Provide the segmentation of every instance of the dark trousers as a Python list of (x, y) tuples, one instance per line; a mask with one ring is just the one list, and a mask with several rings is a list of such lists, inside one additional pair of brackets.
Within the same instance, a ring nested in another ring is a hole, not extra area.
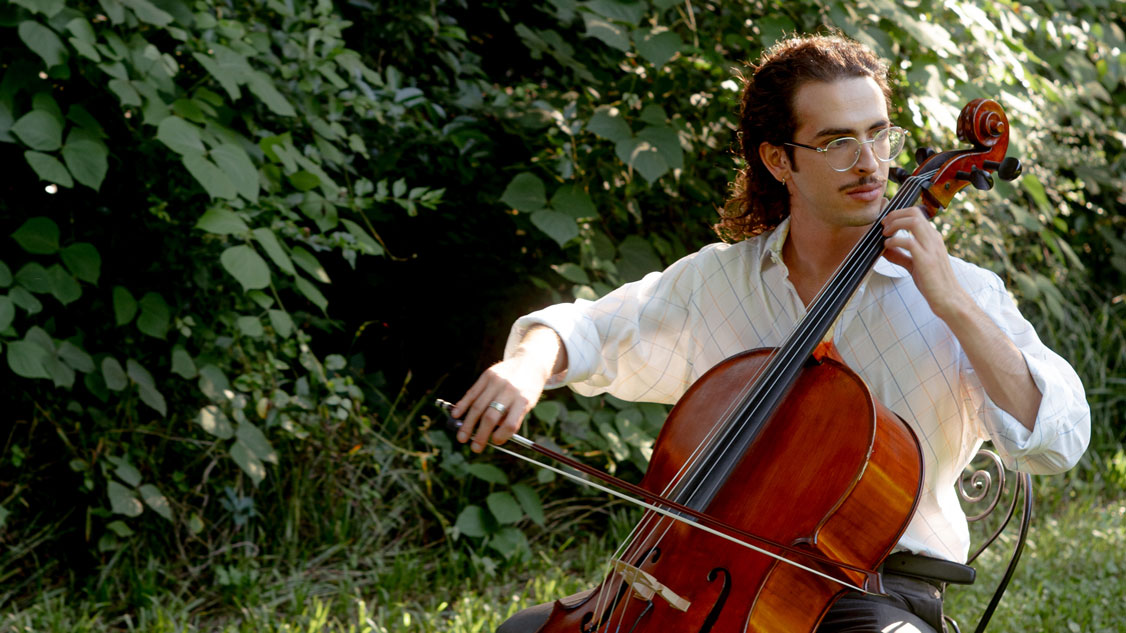
[(816, 633), (944, 633), (942, 603), (943, 591), (941, 582), (924, 580), (885, 572), (883, 576), (884, 589), (888, 595), (883, 596), (849, 593), (838, 600), (829, 610)]

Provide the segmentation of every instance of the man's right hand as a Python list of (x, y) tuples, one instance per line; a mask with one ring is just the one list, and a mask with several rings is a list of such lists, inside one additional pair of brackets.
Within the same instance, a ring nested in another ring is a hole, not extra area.
[(557, 334), (551, 329), (541, 326), (535, 326), (527, 332), (513, 355), (487, 369), (453, 407), (452, 416), (463, 421), (457, 436), (458, 441), (465, 443), (472, 437), (471, 450), (480, 453), (490, 439), (497, 444), (502, 444), (513, 436), (521, 427), (525, 415), (536, 405), (550, 376), (566, 370), (566, 352)]

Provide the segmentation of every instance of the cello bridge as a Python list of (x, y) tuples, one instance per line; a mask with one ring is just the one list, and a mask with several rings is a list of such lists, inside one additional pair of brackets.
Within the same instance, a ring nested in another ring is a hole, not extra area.
[(612, 563), (612, 570), (621, 576), (623, 580), (630, 586), (636, 596), (642, 599), (651, 601), (654, 595), (658, 595), (662, 598), (673, 608), (683, 612), (688, 610), (691, 603), (660, 582), (656, 577), (620, 559), (614, 559)]

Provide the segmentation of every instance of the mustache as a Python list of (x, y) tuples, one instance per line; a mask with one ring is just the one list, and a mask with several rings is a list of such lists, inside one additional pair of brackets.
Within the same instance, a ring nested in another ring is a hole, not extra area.
[(852, 183), (847, 184), (839, 188), (839, 191), (844, 192), (857, 187), (875, 184), (881, 184), (884, 182), (880, 178), (874, 175), (869, 175), (858, 180)]

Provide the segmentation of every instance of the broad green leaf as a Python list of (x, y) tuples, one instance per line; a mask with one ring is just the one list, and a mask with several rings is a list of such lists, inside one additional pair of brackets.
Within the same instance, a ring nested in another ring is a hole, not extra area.
[(229, 450), (230, 455), (245, 473), (249, 476), (256, 486), (264, 479), (266, 474), (265, 467), (256, 455), (240, 440), (236, 440), (231, 446)]
[(318, 187), (321, 183), (320, 179), (312, 173), (305, 170), (301, 170), (289, 175), (288, 178), (291, 184), (297, 189), (302, 192), (309, 191)]
[(160, 294), (155, 292), (147, 292), (140, 301), (140, 314), (137, 320), (137, 327), (143, 333), (156, 338), (165, 339), (171, 317), (171, 311), (168, 305)]
[(41, 179), (65, 187), (73, 187), (74, 181), (64, 165), (51, 155), (29, 150), (24, 155), (27, 162)]
[(523, 516), (523, 511), (514, 497), (509, 492), (495, 492), (486, 497), (486, 505), (494, 517), (500, 524), (510, 524), (518, 522)]
[(11, 235), (24, 250), (33, 254), (53, 254), (59, 250), (59, 229), (56, 223), (48, 217), (32, 217), (25, 222)]
[(60, 254), (66, 268), (77, 278), (96, 285), (100, 274), (101, 257), (97, 249), (90, 243), (80, 242), (71, 245), (63, 249)]
[(252, 70), (248, 77), (247, 86), (253, 94), (259, 98), (272, 112), (281, 116), (291, 117), (297, 115), (292, 106), (276, 88), (272, 79), (261, 71)]
[(637, 137), (652, 144), (656, 149), (671, 169), (683, 169), (683, 152), (676, 130), (661, 124), (647, 127), (638, 133)]
[(659, 69), (663, 67), (683, 46), (683, 42), (675, 32), (667, 30), (660, 31), (644, 29), (633, 32), (633, 38), (638, 51), (642, 57)]
[(127, 359), (126, 367), (129, 378), (139, 385), (155, 386), (155, 383), (150, 373), (139, 363), (133, 359)]
[(174, 151), (182, 155), (203, 153), (205, 149), (201, 139), (199, 128), (177, 116), (170, 116), (161, 121), (157, 128), (157, 139)]
[(167, 404), (162, 394), (155, 387), (147, 385), (138, 385), (138, 391), (141, 401), (148, 405), (163, 416), (167, 416)]
[[(589, 284), (590, 280), (585, 270), (576, 264), (568, 262), (560, 265), (552, 265), (552, 269), (570, 282), (580, 284)], [(549, 404), (546, 402), (540, 404)]]
[(117, 465), (113, 473), (129, 486), (134, 488), (140, 484), (142, 480), (142, 475), (138, 469), (131, 464), (125, 459), (117, 457), (109, 457), (108, 460)]
[(210, 405), (201, 409), (199, 414), (197, 420), (201, 427), (210, 434), (220, 439), (228, 439), (234, 436), (234, 430), (229, 420), (223, 411), (217, 405)]
[(239, 423), (236, 435), (240, 441), (244, 443), (251, 452), (262, 461), (278, 464), (278, 456), (271, 444), (259, 428), (251, 423), (245, 421)]
[(67, 50), (64, 44), (57, 34), (49, 28), (32, 19), (19, 23), (18, 32), (19, 36), (26, 46), (42, 58), (47, 68), (65, 63), (67, 56)]
[[(89, 21), (81, 17), (75, 17), (67, 23), (66, 28), (76, 39), (88, 44), (93, 44), (97, 42), (97, 37)], [(65, 4), (64, 0), (57, 0), (60, 7)]]
[(313, 277), (314, 280), (326, 284), (331, 282), (327, 272), (313, 254), (300, 246), (296, 246), (291, 249), (291, 257), (293, 261)]
[(576, 220), (586, 218), (597, 217), (597, 211), (588, 194), (580, 187), (576, 185), (566, 185), (557, 189), (551, 200), (551, 206), (554, 210), (563, 213)]
[(173, 22), (173, 16), (159, 8), (147, 0), (119, 0), (122, 4), (131, 9), (139, 20), (160, 27), (164, 27)]
[(603, 138), (616, 143), (629, 139), (633, 135), (629, 126), (625, 121), (619, 108), (609, 106), (602, 106), (597, 108), (586, 125), (587, 130)]
[(99, 4), (114, 25), (122, 23), (125, 19), (125, 14), (124, 7), (121, 0), (99, 0)]
[(67, 167), (76, 181), (98, 191), (108, 170), (108, 149), (103, 142), (84, 130), (80, 129), (72, 129), (62, 149), (62, 155)]
[(111, 503), (111, 508), (113, 513), (122, 514), (131, 517), (139, 516), (143, 511), (143, 507), (133, 491), (120, 484), (115, 481), (108, 482), (108, 493)]
[(295, 276), (295, 284), (299, 291), (315, 305), (323, 311), (327, 308), (327, 300), (323, 295), (311, 282), (307, 281), (304, 277)]
[(259, 290), (254, 290), (247, 293), (247, 296), (262, 309), (268, 309), (272, 307), (274, 303), (274, 299), (265, 293)]
[(144, 503), (161, 516), (170, 521), (173, 518), (169, 501), (167, 499), (156, 486), (149, 484), (140, 485), (138, 491)]
[(119, 537), (125, 538), (133, 535), (134, 533), (123, 521), (117, 520), (109, 523), (106, 527)]
[(11, 126), (11, 133), (16, 135), (29, 148), (46, 152), (52, 152), (62, 147), (63, 139), (63, 124), (53, 115), (42, 110), (33, 110), (18, 119), (15, 124)]
[(14, 321), (15, 315), (15, 304), (7, 295), (0, 295), (0, 332), (8, 329)]
[(468, 471), (474, 476), (487, 482), (508, 485), (508, 479), (504, 472), (494, 465), (481, 463), (469, 464)]
[[(115, 78), (108, 81), (107, 87), (117, 95), (121, 106), (127, 106), (140, 107), (144, 103), (141, 96), (134, 86), (133, 82), (126, 79)], [(158, 139), (160, 138), (158, 132)]]
[(546, 522), (546, 518), (544, 514), (542, 503), (538, 494), (532, 488), (525, 484), (517, 483), (511, 489), (524, 511), (537, 525), (544, 526)]
[(197, 374), (197, 370), (194, 362), (189, 353), (181, 346), (175, 346), (172, 352), (172, 371), (186, 379), (194, 378)]
[(488, 543), (489, 547), (500, 553), (506, 558), (511, 558), (520, 552), (525, 552), (529, 551), (529, 545), (526, 537), (522, 531), (513, 526), (503, 526), (492, 535)]
[(341, 223), (345, 226), (349, 233), (355, 237), (358, 243), (364, 247), (364, 251), (371, 255), (379, 255), (384, 252), (382, 246), (362, 227), (353, 221), (346, 219), (342, 219)]
[(292, 261), (281, 245), (274, 232), (270, 229), (261, 227), (253, 230), (252, 233), (259, 244), (273, 262), (284, 272), (291, 275), (295, 274), (295, 269)]
[(537, 420), (545, 424), (549, 424), (557, 420), (563, 411), (565, 410), (561, 403), (554, 401), (546, 400), (540, 402), (534, 407), (532, 412)]
[(18, 284), (30, 291), (39, 294), (45, 294), (51, 292), (51, 286), (49, 276), (46, 269), (37, 262), (31, 262), (24, 265), (20, 270), (16, 272), (15, 279)]
[(124, 325), (132, 321), (137, 312), (138, 306), (136, 301), (127, 288), (120, 286), (115, 286), (113, 290), (113, 300), (116, 324), (119, 326)]
[(102, 374), (106, 387), (114, 391), (119, 391), (125, 388), (128, 384), (127, 378), (124, 370), (118, 361), (112, 357), (107, 357), (102, 360), (101, 366)]
[(270, 282), (270, 272), (267, 264), (252, 247), (244, 245), (227, 248), (221, 255), (220, 260), (224, 268), (239, 281), (245, 291), (253, 289), (260, 289), (268, 287)]
[(56, 356), (48, 354), (43, 362), (43, 366), (50, 377), (55, 387), (61, 387), (69, 390), (72, 388), (76, 377), (75, 371), (70, 367), (58, 359)]
[(625, 29), (611, 22), (596, 15), (588, 13), (582, 13), (587, 36), (596, 38), (608, 45), (623, 52), (628, 52), (630, 48), (630, 43), (628, 35)]
[(5, 288), (10, 287), (14, 280), (9, 267), (4, 262), (0, 261), (0, 287)]
[(195, 227), (215, 234), (243, 234), (249, 231), (249, 227), (238, 214), (228, 209), (220, 207), (212, 207), (207, 210), (196, 223)]
[(65, 7), (65, 0), (12, 0), (12, 3), (23, 7), (34, 13), (40, 13), (48, 18), (52, 18)]
[(82, 349), (69, 341), (64, 341), (59, 345), (58, 354), (59, 358), (63, 360), (71, 367), (77, 371), (88, 373), (95, 371), (95, 366), (92, 357)]
[(209, 74), (217, 80), (230, 97), (232, 101), (239, 99), (241, 95), (239, 88), (239, 84), (243, 81), (243, 73), (239, 70), (223, 65), (217, 60), (202, 53), (197, 52), (192, 55), (205, 69)]
[(27, 378), (40, 378), (49, 379), (50, 377), (45, 367), (50, 354), (38, 344), (25, 340), (9, 341), (6, 351), (7, 361), (10, 368), (15, 374)]
[(472, 537), (482, 537), (489, 533), (487, 517), (485, 510), (479, 506), (475, 505), (470, 505), (463, 509), (456, 520), (455, 525), (461, 534)]
[(535, 211), (531, 216), (531, 220), (534, 225), (558, 243), (562, 247), (566, 242), (579, 235), (579, 227), (573, 218), (560, 212), (548, 210)]
[(640, 138), (635, 138), (619, 142), (615, 146), (616, 154), (622, 162), (637, 170), (648, 182), (652, 183), (669, 170), (669, 166), (653, 144)]
[(258, 172), (251, 160), (244, 150), (237, 145), (228, 143), (212, 149), (210, 155), (214, 162), (228, 177), (242, 197), (251, 202), (257, 202), (259, 189)]
[(31, 326), (25, 335), (25, 340), (38, 344), (41, 347), (52, 357), (56, 354), (56, 347), (53, 338), (42, 328), (38, 326)]
[(639, 23), (645, 14), (646, 8), (643, 3), (629, 2), (624, 2), (620, 0), (589, 0), (587, 6), (597, 14), (609, 19), (625, 22), (635, 25)]
[(285, 311), (272, 309), (268, 311), (269, 320), (276, 333), (283, 338), (289, 338), (293, 331), (294, 325), (290, 316)]
[(15, 305), (23, 309), (30, 315), (36, 314), (42, 310), (42, 304), (27, 290), (21, 286), (16, 286), (9, 291), (9, 296)]
[(261, 338), (264, 334), (264, 329), (259, 318), (254, 316), (243, 315), (238, 317), (237, 322), (237, 327), (243, 335), (253, 338)]
[(508, 185), (499, 199), (519, 211), (531, 212), (541, 209), (546, 205), (546, 196), (543, 182), (533, 174), (525, 172), (517, 175)]
[(47, 271), (48, 281), (50, 288), (51, 294), (65, 306), (81, 297), (81, 287), (77, 281), (59, 264), (54, 264)]
[(95, 137), (100, 138), (106, 138), (108, 136), (98, 121), (83, 107), (79, 104), (72, 104), (68, 110), (67, 119), (78, 124), (83, 129)]
[(212, 199), (234, 199), (238, 193), (235, 186), (223, 171), (219, 169), (216, 165), (200, 154), (187, 154), (182, 157), (182, 162), (195, 179), (202, 185)]
[(226, 397), (225, 393), (229, 388), (229, 382), (222, 370), (213, 365), (206, 365), (200, 369), (198, 385), (201, 391), (210, 399), (217, 402), (225, 401)]
[(634, 281), (653, 271), (658, 270), (662, 267), (660, 260), (647, 240), (639, 236), (630, 235), (618, 246), (620, 258), (616, 263), (623, 281)]

